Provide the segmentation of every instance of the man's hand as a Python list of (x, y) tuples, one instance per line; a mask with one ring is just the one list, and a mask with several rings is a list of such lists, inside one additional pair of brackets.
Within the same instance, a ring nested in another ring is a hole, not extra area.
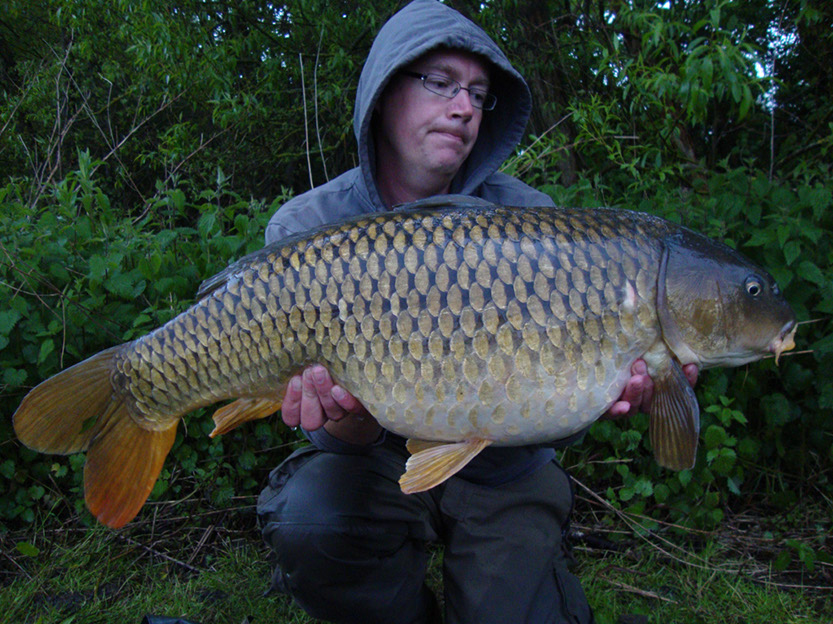
[[(600, 419), (614, 420), (631, 416), (640, 411), (648, 413), (653, 395), (653, 382), (648, 374), (646, 362), (640, 359), (635, 361), (631, 368), (631, 377), (620, 398)], [(683, 367), (683, 371), (691, 386), (695, 386), (700, 371), (696, 364), (689, 364)]]
[(355, 444), (370, 444), (378, 438), (381, 428), (359, 400), (336, 384), (325, 367), (320, 365), (313, 365), (291, 379), (288, 385), (281, 411), (283, 421), (290, 427), (300, 426), (307, 431), (312, 431), (324, 426), (329, 433), (342, 440)]

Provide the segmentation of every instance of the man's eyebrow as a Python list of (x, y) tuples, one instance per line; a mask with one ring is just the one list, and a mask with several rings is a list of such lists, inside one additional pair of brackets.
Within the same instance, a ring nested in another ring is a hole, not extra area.
[[(425, 66), (425, 69), (417, 70), (423, 73), (441, 73), (456, 80), (458, 76), (458, 72), (450, 65), (439, 63), (434, 63)], [(475, 86), (488, 88), (490, 84), (488, 76), (484, 76), (474, 79), (470, 84)]]

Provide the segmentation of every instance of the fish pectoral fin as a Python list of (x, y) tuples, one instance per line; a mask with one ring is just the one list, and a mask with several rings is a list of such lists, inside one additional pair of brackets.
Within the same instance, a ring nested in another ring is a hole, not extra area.
[(265, 418), (280, 410), (282, 404), (281, 400), (273, 398), (255, 397), (251, 398), (241, 398), (217, 410), (212, 417), (216, 426), (210, 434), (212, 438), (229, 432), (244, 423)]
[(409, 451), (417, 451), (406, 461), (406, 471), (399, 480), (400, 487), (403, 493), (410, 494), (425, 491), (442, 483), (460, 470), (485, 448), (493, 442), (490, 440), (474, 439), (469, 441), (453, 443), (433, 442), (418, 440), (408, 440), (407, 447)]
[(687, 380), (680, 366), (676, 361), (672, 361), (670, 367), (654, 377), (654, 393), (650, 410), (650, 438), (656, 460), (660, 465), (673, 470), (691, 469), (695, 463), (699, 437), (699, 406), (694, 392)]

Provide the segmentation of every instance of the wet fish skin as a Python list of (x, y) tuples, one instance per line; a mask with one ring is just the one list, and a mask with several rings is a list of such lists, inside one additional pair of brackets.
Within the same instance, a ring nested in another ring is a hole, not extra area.
[(288, 239), (245, 258), (203, 285), (201, 301), (166, 325), (133, 342), (110, 349), (44, 382), (26, 397), (15, 415), (15, 431), (25, 444), (45, 452), (88, 451), (85, 480), (87, 504), (103, 523), (118, 527), (135, 516), (154, 484), (181, 418), (193, 409), (225, 399), (243, 397), (215, 414), (219, 433), (278, 410), (288, 377), (312, 363), (325, 363), (336, 381), (361, 401), (384, 427), (416, 440), (402, 489), (415, 492), (440, 482), (488, 444), (516, 445), (562, 438), (588, 426), (621, 395), (634, 359), (644, 357), (657, 387), (650, 432), (659, 463), (680, 469), (693, 463), (698, 433), (697, 402), (679, 367), (692, 361), (704, 366), (735, 365), (792, 348), (795, 317), (769, 276), (730, 249), (662, 219), (631, 211), (453, 206), (373, 215)]

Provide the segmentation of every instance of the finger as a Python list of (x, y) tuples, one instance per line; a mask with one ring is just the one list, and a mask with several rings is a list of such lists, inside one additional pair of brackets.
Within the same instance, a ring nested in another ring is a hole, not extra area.
[(628, 414), (631, 415), (635, 414), (643, 403), (645, 380), (649, 378), (645, 375), (633, 375), (628, 381), (622, 395), (619, 400), (629, 404)]
[(302, 393), (300, 413), (301, 426), (308, 431), (313, 431), (323, 426), (326, 420), (321, 402), (316, 387), (311, 368), (307, 368), (302, 375)]
[(647, 365), (643, 359), (637, 359), (631, 367), (632, 376), (629, 385), (631, 386), (630, 393), (625, 396), (632, 404), (631, 415), (641, 411), (647, 413), (649, 412), (653, 396), (654, 388), (653, 381), (648, 372)]
[(354, 396), (339, 386), (335, 385), (331, 389), (331, 394), (335, 402), (347, 413), (358, 413), (366, 411), (362, 403)]
[(323, 416), (325, 420), (339, 420), (345, 416), (346, 412), (337, 402), (333, 396), (332, 391), (335, 385), (327, 369), (319, 364), (310, 368), (310, 374), (320, 403), (323, 411)]
[(693, 388), (696, 384), (699, 377), (699, 368), (697, 364), (692, 363), (684, 366), (683, 371), (688, 381)]
[(642, 359), (638, 359), (634, 361), (631, 367), (631, 376), (641, 376), (648, 375), (648, 371), (646, 362)]
[(631, 405), (629, 402), (620, 400), (613, 404), (606, 413), (602, 415), (601, 420), (616, 420), (621, 419), (630, 415)]
[(302, 393), (302, 381), (300, 376), (295, 376), (288, 382), (286, 393), (281, 406), (281, 417), (285, 424), (290, 427), (295, 427), (299, 426), (301, 421), (300, 416)]

